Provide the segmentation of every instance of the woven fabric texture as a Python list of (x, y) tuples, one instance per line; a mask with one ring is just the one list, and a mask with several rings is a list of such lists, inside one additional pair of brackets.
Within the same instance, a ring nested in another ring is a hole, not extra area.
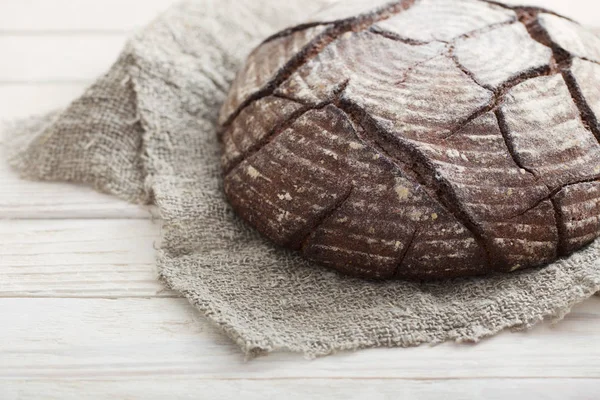
[(508, 328), (526, 329), (545, 319), (560, 319), (575, 305), (600, 290), (600, 242), (596, 242), (579, 253), (541, 269), (523, 271), (509, 275), (431, 283), (404, 282), (371, 282), (345, 277), (309, 263), (290, 252), (276, 248), (235, 217), (223, 196), (219, 158), (220, 150), (215, 130), (218, 111), (234, 76), (248, 52), (264, 38), (278, 30), (301, 21), (328, 1), (324, 0), (298, 0), (279, 2), (272, 0), (201, 0), (178, 3), (130, 40), (113, 67), (65, 110), (9, 124), (4, 132), (10, 163), (27, 179), (80, 182), (135, 203), (156, 204), (164, 221), (162, 242), (157, 257), (160, 276), (167, 286), (184, 294), (199, 311), (216, 324), (250, 356), (277, 350), (301, 351), (308, 356), (326, 355), (336, 351), (381, 346), (409, 346), (447, 341), (475, 341)]

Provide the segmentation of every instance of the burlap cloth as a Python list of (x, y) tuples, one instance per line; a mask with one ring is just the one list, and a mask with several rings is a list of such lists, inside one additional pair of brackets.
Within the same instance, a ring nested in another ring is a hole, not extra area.
[(575, 305), (600, 290), (600, 241), (575, 255), (541, 269), (491, 277), (425, 284), (400, 281), (380, 283), (347, 278), (300, 260), (296, 255), (274, 247), (236, 218), (222, 196), (218, 144), (215, 133), (215, 120), (222, 101), (238, 67), (252, 47), (273, 32), (304, 19), (327, 0), (199, 0), (175, 5), (152, 24), (131, 39), (114, 66), (66, 109), (43, 117), (12, 123), (5, 132), (11, 164), (25, 177), (32, 179), (81, 182), (135, 203), (156, 204), (164, 221), (162, 243), (157, 258), (160, 277), (167, 286), (182, 293), (201, 313), (224, 330), (249, 356), (277, 350), (297, 351), (313, 357), (341, 350), (381, 346), (408, 346), (446, 341), (475, 341), (508, 328), (528, 328), (545, 319), (559, 320)]

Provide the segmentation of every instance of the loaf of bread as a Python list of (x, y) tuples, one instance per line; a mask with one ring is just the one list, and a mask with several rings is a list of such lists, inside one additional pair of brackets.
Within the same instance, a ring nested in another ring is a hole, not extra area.
[(547, 10), (476, 0), (344, 1), (321, 12), (311, 21), (272, 36), (253, 51), (235, 80), (220, 114), (220, 137), (223, 147), (224, 188), (229, 202), (242, 218), (276, 244), (299, 251), (304, 257), (353, 276), (380, 279), (401, 278), (434, 279), (507, 272), (543, 265), (575, 251), (598, 237), (600, 228), (600, 129), (597, 116), (600, 111), (600, 38), (576, 23)]

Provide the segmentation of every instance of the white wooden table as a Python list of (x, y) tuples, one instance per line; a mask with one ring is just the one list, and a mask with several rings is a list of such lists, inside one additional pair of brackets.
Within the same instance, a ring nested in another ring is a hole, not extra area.
[[(380, 349), (342, 354), (308, 362), (298, 355), (278, 354), (246, 363), (237, 347), (215, 330), (177, 294), (166, 290), (156, 281), (153, 244), (159, 233), (159, 222), (152, 220), (148, 211), (77, 186), (20, 181), (0, 160), (0, 400), (47, 399), (90, 399), (283, 398), (444, 399), (471, 398), (500, 399), (598, 399), (600, 386), (600, 297), (581, 304), (557, 326), (542, 325), (527, 333), (505, 333), (476, 345), (449, 344), (411, 349)], [(168, 6), (170, 0), (0, 0), (0, 120), (41, 112), (66, 104), (113, 61), (128, 34)], [(592, 25), (600, 18), (589, 0), (553, 1), (543, 2)]]

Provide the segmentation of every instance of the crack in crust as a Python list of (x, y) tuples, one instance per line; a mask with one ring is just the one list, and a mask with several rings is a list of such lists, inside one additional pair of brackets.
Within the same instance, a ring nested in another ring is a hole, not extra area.
[[(544, 9), (532, 7), (517, 7), (513, 8), (519, 17), (519, 21), (523, 24), (532, 38), (542, 44), (550, 48), (552, 51), (556, 69), (561, 73), (575, 105), (579, 111), (582, 121), (587, 130), (593, 135), (596, 140), (600, 143), (600, 131), (597, 118), (586, 100), (571, 70), (574, 56), (553, 41), (549, 33), (540, 23), (539, 18), (539, 13), (546, 13), (557, 15)], [(555, 213), (556, 226), (558, 235), (557, 251), (559, 255), (565, 255), (567, 237), (567, 233), (562, 225), (563, 215), (559, 205), (556, 201), (553, 196), (565, 187), (574, 184), (583, 182), (574, 182), (566, 184), (562, 187), (557, 189), (555, 194), (549, 197), (552, 203)]]
[(531, 70), (518, 75), (507, 81), (495, 90), (485, 85), (480, 84), (475, 78), (472, 72), (462, 65), (456, 57), (452, 54), (450, 55), (459, 68), (477, 84), (483, 88), (488, 90), (493, 91), (494, 95), (491, 101), (486, 105), (477, 110), (454, 128), (444, 139), (447, 140), (463, 129), (466, 125), (488, 112), (496, 111), (503, 101), (506, 95), (511, 89), (520, 84), (529, 80), (544, 76), (549, 76), (559, 73), (550, 67), (546, 66)]
[(393, 84), (397, 86), (402, 84), (406, 82), (410, 76), (413, 71), (418, 67), (423, 65), (436, 58), (443, 54), (448, 49), (445, 49), (425, 59), (414, 64), (407, 68), (407, 70), (402, 74), (402, 78), (395, 82)]
[[(332, 20), (326, 20), (306, 23), (291, 27), (284, 30), (276, 33), (266, 38), (260, 45), (263, 45), (271, 41), (288, 36), (292, 34), (303, 30), (312, 28), (317, 26), (321, 26), (334, 25), (346, 22), (350, 22), (356, 19), (356, 17), (351, 17), (347, 18)], [(416, 0), (410, 0), (405, 3), (410, 3), (409, 7), (413, 5)], [(414, 41), (410, 39), (400, 39), (415, 42), (421, 43), (418, 41)], [(373, 29), (373, 27), (370, 27), (369, 30)], [(372, 33), (378, 33), (377, 31)], [(377, 10), (374, 12), (377, 13)]]
[(599, 65), (600, 65), (600, 62), (595, 60), (593, 60), (589, 58), (581, 56), (578, 56), (575, 58), (585, 61)]
[(473, 30), (465, 33), (455, 38), (451, 41), (446, 43), (455, 43), (459, 40), (469, 38), (476, 37), (484, 33), (487, 33), (502, 27), (514, 24), (519, 20), (516, 16), (515, 18), (507, 21), (491, 24), (478, 29)]
[(592, 178), (587, 179), (583, 179), (578, 181), (568, 183), (556, 188), (548, 193), (549, 194), (535, 202), (534, 204), (523, 211), (508, 218), (510, 220), (518, 217), (523, 215), (539, 206), (544, 202), (548, 200), (553, 201), (555, 196), (560, 192), (565, 189), (571, 186), (586, 183), (600, 182), (600, 174)]
[[(378, 127), (376, 122), (371, 120), (370, 116), (353, 103), (342, 98), (343, 93), (349, 84), (349, 79), (337, 87), (332, 98), (316, 105), (309, 104), (294, 113), (240, 159), (224, 174), (227, 175), (244, 160), (259, 152), (266, 145), (287, 129), (308, 112), (332, 105), (341, 110), (353, 124), (361, 128), (365, 135), (361, 135), (360, 131), (355, 129), (356, 136), (363, 144), (377, 153), (389, 163), (406, 178), (420, 185), (428, 197), (454, 217), (466, 230), (470, 232), (486, 254), (487, 264), (491, 264), (492, 258), (483, 232), (479, 227), (460, 206), (453, 206), (459, 203), (452, 187), (447, 183), (437, 188), (431, 189), (437, 179), (420, 175), (416, 166), (428, 164), (425, 156), (415, 149), (406, 148), (404, 152), (408, 157), (415, 159), (412, 165), (407, 165), (400, 156), (390, 154), (390, 147), (396, 146), (400, 143), (389, 144), (388, 150), (377, 141), (376, 136), (382, 136), (369, 131), (387, 132)], [(291, 248), (303, 250), (306, 246), (318, 227), (348, 200), (352, 192), (352, 188), (326, 213), (303, 229), (301, 240), (288, 243)], [(416, 230), (400, 259), (394, 275), (400, 270), (402, 262), (416, 236)], [(429, 175), (435, 175), (435, 170), (432, 166)]]
[(330, 28), (318, 35), (289, 60), (264, 87), (251, 95), (243, 101), (240, 105), (227, 119), (222, 128), (227, 128), (240, 113), (243, 109), (247, 107), (252, 103), (271, 94), (286, 80), (296, 71), (310, 60), (317, 56), (320, 52), (337, 39), (343, 34), (351, 31), (356, 32), (367, 30), (374, 24), (408, 9), (414, 4), (416, 0), (401, 0), (394, 4), (373, 13), (342, 20), (336, 23)]
[(309, 243), (311, 238), (322, 224), (339, 209), (348, 201), (354, 189), (354, 186), (350, 186), (346, 193), (326, 212), (317, 219), (316, 219), (302, 229), (302, 231), (292, 236), (299, 236), (303, 239), (293, 240), (287, 244), (290, 248), (302, 251), (304, 251), (306, 247)]
[(250, 157), (258, 152), (280, 134), (290, 127), (295, 122), (309, 111), (323, 108), (330, 103), (325, 102), (315, 106), (305, 106), (294, 112), (286, 119), (273, 128), (263, 139), (252, 145), (249, 149), (233, 162), (229, 164), (227, 168), (224, 172), (224, 176), (228, 176), (237, 166)]
[[(600, 127), (596, 116), (587, 102), (577, 82), (570, 69), (574, 57), (551, 39), (550, 35), (541, 25), (538, 18), (540, 13), (545, 13), (560, 16), (543, 8), (533, 7), (512, 7), (491, 1), (483, 0), (489, 3), (499, 5), (517, 12), (519, 22), (524, 25), (532, 39), (551, 49), (553, 54), (553, 58), (551, 66), (527, 72), (518, 76), (502, 85), (495, 93), (494, 98), (491, 103), (476, 112), (467, 119), (467, 123), (490, 111), (494, 111), (499, 123), (500, 129), (509, 153), (517, 166), (531, 174), (539, 181), (540, 177), (532, 170), (523, 165), (510, 138), (509, 131), (505, 118), (499, 107), (507, 93), (514, 87), (528, 80), (543, 76), (561, 74), (571, 95), (572, 99), (579, 111), (583, 124), (593, 135), (600, 144)], [(600, 176), (594, 178), (576, 182), (571, 182), (553, 190), (547, 185), (549, 194), (524, 211), (508, 219), (513, 219), (534, 209), (545, 201), (550, 200), (553, 206), (555, 214), (555, 220), (558, 236), (557, 251), (559, 255), (565, 255), (567, 233), (562, 225), (563, 215), (562, 211), (554, 196), (568, 186), (580, 183), (597, 181)], [(479, 83), (473, 73), (461, 64), (450, 48), (450, 55), (458, 67), (478, 85), (487, 89), (491, 89)], [(460, 124), (447, 138), (464, 128), (465, 124)]]
[(518, 16), (519, 20), (527, 30), (532, 39), (551, 49), (554, 56), (555, 68), (561, 71), (570, 67), (572, 60), (572, 55), (566, 51), (554, 42), (547, 31), (542, 26), (539, 21), (539, 14), (544, 11), (540, 9), (532, 7), (518, 7), (514, 9)]
[(536, 180), (540, 179), (538, 175), (531, 169), (526, 167), (523, 163), (515, 148), (515, 146), (510, 136), (510, 131), (503, 112), (498, 108), (495, 113), (503, 139), (510, 155), (514, 162), (519, 168), (524, 170), (533, 175)]
[(346, 80), (333, 91), (333, 98), (317, 104), (309, 104), (300, 102), (297, 100), (281, 95), (275, 95), (278, 97), (298, 103), (303, 104), (303, 107), (291, 114), (288, 118), (277, 125), (261, 140), (256, 143), (247, 151), (224, 171), (224, 176), (226, 176), (242, 162), (260, 151), (264, 147), (295, 123), (299, 119), (307, 113), (314, 110), (322, 109), (334, 103), (334, 99), (338, 97), (346, 88), (350, 80)]
[(528, 10), (533, 11), (539, 13), (544, 13), (553, 15), (574, 22), (576, 22), (570, 18), (566, 17), (551, 10), (542, 7), (534, 6), (525, 6), (527, 7), (519, 6), (513, 6), (503, 3), (492, 0), (481, 0), (481, 1), (507, 9), (515, 11), (522, 10)]
[(405, 37), (377, 26), (374, 26), (369, 29), (369, 32), (380, 35), (389, 39), (399, 41), (411, 45), (423, 45), (430, 44), (435, 42), (444, 43), (451, 45), (462, 39), (479, 36), (481, 34), (486, 33), (505, 26), (514, 24), (519, 21), (516, 15), (513, 19), (506, 21), (491, 24), (462, 34), (448, 41), (439, 39), (430, 41), (422, 41)]
[[(429, 160), (420, 151), (409, 144), (399, 140), (392, 139), (387, 131), (381, 128), (371, 116), (357, 105), (346, 99), (341, 98), (335, 105), (347, 115), (353, 123), (362, 128), (364, 135), (356, 134), (363, 143), (386, 159), (405, 177), (419, 184), (427, 196), (451, 215), (468, 231), (472, 234), (475, 240), (485, 252), (488, 266), (492, 264), (492, 256), (483, 231), (480, 227), (461, 207), (456, 194), (451, 185), (445, 180), (435, 178), (436, 172), (434, 167), (430, 165)], [(378, 137), (382, 139), (387, 137), (388, 140), (378, 141)], [(405, 160), (410, 160), (408, 164)]]
[(579, 111), (583, 122), (587, 130), (591, 132), (600, 144), (600, 127), (596, 116), (586, 100), (576, 79), (571, 71), (574, 56), (554, 42), (551, 38), (550, 35), (539, 22), (539, 14), (543, 12), (563, 17), (557, 14), (553, 13), (541, 8), (529, 7), (514, 8), (519, 16), (519, 20), (526, 28), (533, 39), (550, 48), (554, 54), (555, 68), (556, 73), (561, 73), (571, 95), (572, 99)]
[[(562, 255), (562, 250), (565, 246), (567, 233), (562, 225), (562, 212), (559, 205), (554, 197), (558, 192), (568, 185), (559, 188), (554, 191), (546, 184), (542, 181), (550, 193), (536, 202), (524, 211), (516, 215), (507, 218), (508, 221), (524, 215), (533, 210), (545, 201), (550, 200), (554, 210), (555, 225), (557, 230), (558, 238), (556, 246), (556, 251), (558, 255)], [(504, 114), (499, 108), (494, 112), (498, 121), (501, 133), (507, 147), (508, 152), (517, 166), (526, 171), (539, 181), (540, 177), (532, 170), (524, 166), (518, 154), (510, 137), (509, 130)]]
[[(490, 88), (480, 83), (477, 79), (474, 73), (464, 66), (459, 60), (455, 53), (455, 46), (453, 43), (448, 49), (448, 56), (460, 70), (474, 82), (474, 83), (483, 88), (491, 91)], [(462, 126), (458, 127), (462, 129)], [(492, 99), (497, 100), (498, 99)]]
[(598, 120), (591, 107), (587, 101), (575, 77), (570, 69), (562, 71), (563, 78), (566, 83), (572, 98), (579, 110), (583, 122), (586, 128), (595, 136), (596, 140), (600, 143), (600, 128)]
[(276, 33), (268, 37), (262, 41), (258, 47), (262, 46), (274, 40), (286, 37), (298, 32), (312, 28), (320, 26), (324, 26), (331, 25), (333, 22), (313, 22), (311, 23), (306, 23), (291, 27), (284, 30)]
[[(487, 26), (460, 36), (447, 43), (447, 56), (452, 59), (458, 68), (478, 85), (494, 94), (492, 100), (459, 123), (445, 139), (452, 137), (472, 121), (489, 112), (494, 112), (508, 152), (517, 166), (533, 176), (537, 181), (542, 179), (534, 170), (524, 165), (511, 138), (509, 128), (500, 106), (511, 89), (528, 80), (540, 77), (561, 74), (578, 109), (585, 127), (600, 143), (600, 127), (598, 119), (587, 102), (571, 69), (574, 56), (558, 45), (540, 23), (538, 14), (546, 13), (566, 18), (548, 10), (536, 7), (515, 7), (489, 0), (482, 1), (515, 11), (517, 15), (515, 20)], [(407, 142), (391, 137), (390, 133), (380, 127), (375, 119), (357, 105), (342, 95), (348, 84), (348, 79), (336, 89), (333, 98), (317, 104), (307, 104), (291, 98), (286, 99), (300, 103), (304, 106), (273, 130), (265, 139), (251, 148), (226, 174), (243, 160), (253, 155), (307, 112), (333, 105), (342, 111), (359, 129), (355, 129), (357, 137), (367, 146), (378, 153), (407, 178), (421, 186), (425, 194), (442, 207), (470, 232), (486, 255), (488, 266), (494, 267), (494, 255), (490, 249), (489, 239), (479, 223), (473, 220), (463, 207), (451, 184), (444, 179), (436, 179), (436, 169), (422, 152)], [(551, 49), (553, 55), (549, 65), (520, 73), (495, 89), (479, 83), (472, 71), (462, 65), (454, 53), (454, 43), (460, 39), (489, 31), (498, 27), (513, 24), (518, 22), (524, 25), (532, 39)], [(264, 87), (251, 95), (233, 112), (223, 126), (225, 130), (244, 109), (257, 100), (274, 94), (275, 90), (296, 71), (345, 33), (367, 30), (372, 33), (411, 45), (424, 45), (429, 43), (402, 37), (372, 25), (382, 20), (411, 7), (416, 0), (406, 0), (373, 14), (334, 22), (333, 26), (316, 37), (286, 63)], [(568, 186), (600, 180), (599, 174), (593, 178), (565, 184), (554, 189), (547, 185), (548, 193), (524, 211), (506, 218), (510, 221), (531, 211), (546, 201), (550, 201), (554, 210), (554, 215), (558, 238), (556, 249), (558, 256), (566, 255), (568, 233), (563, 225), (564, 216), (556, 195)], [(301, 239), (294, 243), (297, 248), (304, 249), (317, 228), (348, 200), (354, 188), (350, 187), (349, 191), (326, 213), (302, 232)], [(267, 38), (263, 43), (312, 27), (331, 23), (317, 22), (294, 27)], [(394, 275), (398, 275), (404, 260), (419, 233), (415, 229), (398, 262)]]
[(401, 255), (400, 256), (392, 276), (395, 278), (399, 277), (401, 273), (401, 269), (403, 265), (404, 261), (410, 250), (411, 250), (415, 240), (418, 235), (419, 231), (418, 229), (415, 229), (412, 234)]
[(425, 45), (433, 43), (435, 41), (421, 41), (414, 39), (404, 37), (396, 33), (388, 31), (379, 27), (373, 26), (367, 30), (371, 33), (379, 35), (391, 40), (392, 40), (415, 46)]
[(556, 222), (556, 226), (558, 238), (556, 249), (557, 255), (560, 256), (566, 255), (567, 239), (568, 232), (566, 230), (562, 222), (564, 220), (564, 216), (559, 204), (557, 200), (553, 196), (550, 200), (554, 211), (554, 217)]

